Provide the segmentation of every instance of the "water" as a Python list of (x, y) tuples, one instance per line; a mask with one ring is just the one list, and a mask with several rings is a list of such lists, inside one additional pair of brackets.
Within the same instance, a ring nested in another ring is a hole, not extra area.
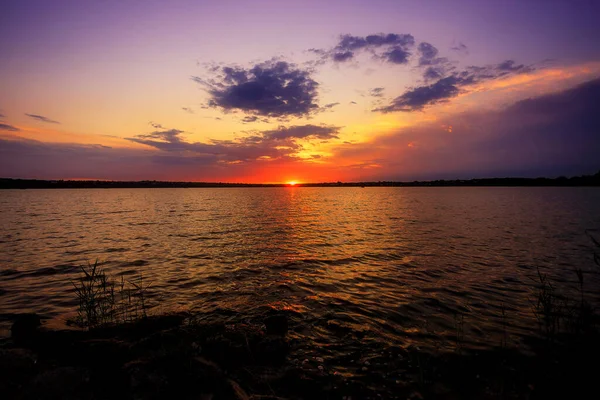
[(314, 188), (272, 188), (56, 190), (0, 190), (0, 313), (39, 312), (59, 326), (75, 314), (76, 301), (70, 281), (79, 276), (78, 266), (96, 260), (113, 276), (131, 279), (141, 273), (151, 285), (149, 300), (157, 312), (186, 309), (214, 319), (258, 321), (270, 309), (286, 310), (303, 328), (296, 333), (321, 350), (340, 341), (340, 331), (359, 335), (365, 346), (383, 343), (414, 344), (429, 346), (449, 345), (456, 336), (457, 316), (464, 315), (464, 345), (474, 348), (494, 347), (506, 330), (515, 343), (535, 330), (531, 304), (538, 267), (563, 285), (575, 287), (574, 265), (589, 271), (586, 286), (598, 294), (590, 243), (584, 232), (587, 228), (600, 228), (600, 188)]

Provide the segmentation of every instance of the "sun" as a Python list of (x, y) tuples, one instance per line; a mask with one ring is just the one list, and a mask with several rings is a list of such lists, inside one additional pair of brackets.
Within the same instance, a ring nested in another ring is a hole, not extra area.
[(286, 182), (287, 185), (294, 186), (299, 182), (296, 181), (290, 181)]

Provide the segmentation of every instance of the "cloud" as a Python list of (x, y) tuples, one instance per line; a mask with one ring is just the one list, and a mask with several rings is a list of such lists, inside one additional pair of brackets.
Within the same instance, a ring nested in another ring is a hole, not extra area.
[(418, 67), (424, 68), (423, 77), (426, 82), (436, 80), (448, 75), (450, 71), (454, 70), (452, 63), (445, 57), (438, 57), (439, 52), (437, 48), (429, 43), (425, 42), (421, 42), (418, 47), (418, 52), (419, 56), (418, 63)]
[(365, 51), (371, 53), (377, 58), (393, 64), (407, 64), (411, 55), (410, 49), (414, 46), (415, 41), (413, 36), (409, 34), (398, 34), (392, 33), (386, 34), (380, 33), (364, 36), (355, 36), (347, 34), (340, 36), (337, 44), (332, 49), (310, 49), (309, 51), (320, 56), (322, 62), (329, 60), (338, 63), (342, 63), (350, 61), (354, 59), (357, 53)]
[(286, 127), (281, 126), (275, 130), (270, 130), (262, 132), (263, 136), (269, 139), (277, 139), (300, 138), (300, 139), (309, 138), (329, 139), (338, 138), (339, 129), (341, 128), (333, 126), (320, 126), (309, 124), (305, 125)]
[(375, 176), (379, 179), (387, 180), (408, 179), (449, 179), (497, 176), (550, 176), (594, 173), (600, 169), (600, 134), (600, 115), (596, 109), (600, 101), (600, 79), (595, 79), (573, 88), (560, 92), (522, 100), (500, 110), (462, 113), (443, 117), (435, 121), (400, 129), (392, 134), (378, 137), (367, 143), (338, 146), (333, 155), (335, 159), (365, 160), (379, 159), (382, 166)]
[(157, 129), (167, 129), (165, 128), (161, 125), (161, 124), (153, 122), (154, 121), (150, 121), (149, 124), (150, 125), (154, 128)]
[(354, 53), (351, 51), (334, 51), (331, 56), (334, 62), (343, 62), (351, 60), (354, 56)]
[(329, 103), (321, 107), (321, 111), (330, 110), (334, 107), (340, 104), (339, 102), (335, 102), (333, 103)]
[(192, 114), (194, 114), (195, 113), (193, 109), (186, 107), (182, 107), (181, 109), (187, 113)]
[(369, 89), (369, 95), (373, 97), (377, 97), (378, 98), (383, 97), (383, 93), (385, 89), (386, 88), (381, 87), (377, 87), (375, 88)]
[(251, 123), (257, 121), (259, 118), (256, 116), (247, 116), (242, 119), (242, 123)]
[[(289, 179), (291, 175), (316, 176), (320, 180), (333, 181), (337, 176), (336, 170), (322, 168), (320, 163), (308, 156), (301, 158), (285, 154), (287, 150), (272, 150), (273, 157), (268, 156), (242, 159), (254, 150), (248, 145), (219, 143), (213, 145), (230, 147), (228, 156), (210, 154), (171, 152), (141, 149), (123, 148), (108, 148), (98, 145), (87, 145), (67, 143), (46, 143), (33, 140), (19, 139), (15, 140), (0, 138), (0, 169), (4, 177), (48, 179), (85, 179), (192, 181), (221, 182), (283, 182)], [(254, 155), (266, 153), (257, 146)], [(277, 141), (283, 146), (287, 141)]]
[[(143, 139), (158, 139), (167, 142), (181, 142), (180, 135), (183, 131), (175, 129), (172, 129), (164, 131), (157, 131), (146, 134), (139, 135), (136, 137)], [(159, 127), (162, 128), (162, 126)]]
[(420, 110), (427, 105), (432, 105), (456, 96), (460, 93), (458, 81), (455, 77), (447, 77), (439, 80), (433, 84), (426, 86), (417, 87), (404, 93), (404, 94), (394, 99), (390, 105), (373, 110), (385, 113), (399, 111), (409, 111)]
[(301, 117), (318, 111), (317, 96), (318, 83), (312, 79), (310, 71), (298, 67), (294, 64), (283, 61), (267, 61), (248, 69), (237, 67), (216, 67), (212, 70), (218, 76), (208, 79), (193, 76), (192, 80), (205, 86), (210, 96), (208, 106), (227, 111), (233, 111), (238, 110), (250, 114), (271, 117)]
[(183, 131), (176, 129), (170, 129), (166, 131), (157, 131), (138, 135), (127, 140), (146, 145), (165, 152), (185, 154), (214, 155), (218, 160), (246, 162), (266, 157), (272, 159), (293, 158), (303, 147), (297, 140), (307, 140), (318, 139), (322, 140), (334, 139), (338, 137), (339, 127), (307, 124), (308, 125), (281, 126), (276, 129), (256, 132), (255, 134), (232, 140), (211, 140), (207, 143), (186, 141), (182, 136)]
[(404, 48), (400, 46), (396, 46), (383, 53), (382, 58), (387, 61), (391, 63), (398, 64), (404, 64), (408, 63), (408, 60), (411, 53)]
[(5, 118), (5, 115), (1, 113), (0, 114), (0, 118)]
[(459, 44), (450, 48), (452, 50), (462, 54), (465, 55), (469, 53), (468, 48), (464, 43), (460, 42), (459, 43)]
[[(214, 175), (218, 170), (217, 157), (209, 155), (196, 155), (192, 157), (172, 156), (154, 151), (125, 148), (113, 148), (97, 144), (91, 145), (68, 143), (49, 143), (20, 138), (13, 140), (0, 139), (0, 169), (5, 177), (48, 179), (99, 179), (132, 180), (158, 179), (162, 180), (183, 179), (194, 180), (195, 174), (208, 168)], [(207, 173), (206, 178), (211, 178)]]
[(33, 114), (25, 113), (25, 115), (29, 117), (37, 120), (42, 122), (56, 124), (60, 124), (60, 122), (53, 120), (44, 116)]
[(534, 70), (533, 67), (522, 65), (524, 64), (516, 64), (515, 61), (511, 60), (507, 60), (495, 66), (497, 71), (506, 72), (510, 73), (511, 72), (530, 72)]
[(19, 131), (20, 129), (11, 125), (0, 123), (0, 130), (9, 131)]
[(421, 42), (418, 47), (418, 51), (420, 55), (419, 61), (419, 65), (430, 65), (431, 61), (435, 59), (438, 53), (438, 49), (429, 43), (425, 42)]
[[(303, 145), (307, 141), (320, 141), (337, 136), (341, 128), (321, 125), (295, 125), (254, 132), (243, 138), (202, 143), (189, 141), (180, 129), (162, 129), (140, 135), (128, 140), (146, 144), (153, 149), (106, 148), (106, 146), (41, 142), (15, 138), (0, 138), (0, 170), (6, 177), (40, 178), (50, 179), (75, 178), (138, 180), (148, 179), (228, 181), (286, 181), (293, 172), (320, 180), (375, 180), (455, 179), (496, 176), (551, 176), (595, 173), (600, 167), (600, 115), (596, 112), (600, 100), (600, 78), (564, 91), (522, 100), (500, 110), (443, 115), (434, 121), (400, 129), (384, 136), (377, 136), (367, 142), (336, 142), (322, 159), (314, 158), (312, 148)], [(297, 156), (302, 149), (307, 159)]]
[(464, 91), (464, 87), (507, 76), (507, 75), (524, 73), (534, 71), (533, 67), (521, 65), (516, 65), (511, 59), (495, 65), (490, 65), (482, 67), (474, 66), (470, 66), (461, 71), (451, 71), (448, 76), (441, 77), (446, 71), (445, 67), (440, 70), (429, 68), (425, 70), (425, 79), (429, 78), (433, 80), (437, 79), (434, 83), (418, 86), (410, 89), (394, 99), (389, 105), (372, 110), (385, 113), (402, 111), (406, 112), (422, 110), (424, 107), (448, 101)]

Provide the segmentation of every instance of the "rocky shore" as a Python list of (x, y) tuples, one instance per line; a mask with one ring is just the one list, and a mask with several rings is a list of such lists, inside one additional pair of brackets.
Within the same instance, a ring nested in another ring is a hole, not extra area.
[[(597, 398), (598, 390), (594, 383), (599, 369), (595, 362), (600, 354), (597, 338), (582, 338), (550, 344), (540, 340), (532, 343), (533, 353), (527, 355), (507, 348), (477, 353), (455, 352), (432, 354), (413, 346), (389, 345), (368, 353), (361, 351), (361, 337), (356, 337), (352, 346), (336, 349), (336, 358), (319, 356), (318, 349), (311, 349), (302, 341), (301, 327), (289, 314), (273, 313), (264, 317), (262, 323), (250, 324), (241, 322), (232, 324), (197, 322), (189, 314), (176, 314), (151, 317), (132, 323), (90, 330), (47, 330), (37, 314), (14, 315), (11, 337), (0, 344), (0, 394), (7, 399), (323, 399), (416, 399), (427, 398), (458, 399), (462, 398), (489, 399)], [(353, 333), (332, 331), (332, 335), (349, 335)]]

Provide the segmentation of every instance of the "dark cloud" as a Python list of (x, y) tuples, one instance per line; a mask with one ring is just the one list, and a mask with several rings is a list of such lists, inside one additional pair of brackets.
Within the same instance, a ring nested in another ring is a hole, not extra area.
[(516, 64), (514, 60), (507, 60), (497, 65), (496, 70), (503, 72), (528, 72), (533, 71), (533, 68), (529, 66), (526, 66), (522, 64)]
[(228, 161), (238, 161), (242, 162), (260, 159), (262, 157), (267, 157), (271, 159), (278, 159), (294, 157), (303, 147), (297, 140), (328, 139), (336, 139), (340, 128), (333, 126), (313, 125), (309, 124), (286, 127), (281, 126), (273, 130), (261, 131), (249, 136), (232, 140), (212, 140), (207, 143), (186, 141), (182, 136), (183, 131), (176, 129), (171, 129), (164, 131), (157, 131), (139, 135), (126, 140), (146, 145), (165, 152), (191, 155), (195, 154), (199, 155), (206, 154), (215, 156), (217, 160)]
[(333, 102), (335, 103), (330, 103), (326, 104), (323, 106), (321, 108), (322, 111), (329, 110), (330, 110), (334, 107), (340, 104), (339, 102)]
[(263, 136), (269, 139), (280, 139), (297, 138), (299, 139), (310, 138), (329, 139), (338, 138), (339, 127), (331, 126), (320, 126), (308, 124), (298, 126), (284, 127), (282, 126), (275, 130), (265, 131), (263, 132)]
[(434, 83), (424, 85), (412, 88), (393, 100), (388, 106), (378, 108), (372, 111), (388, 113), (389, 112), (422, 110), (424, 107), (446, 101), (457, 96), (463, 89), (466, 86), (491, 80), (506, 76), (512, 74), (524, 73), (534, 71), (533, 67), (521, 65), (516, 65), (512, 59), (499, 64), (481, 67), (475, 66), (470, 66), (461, 71), (451, 71), (448, 76), (443, 76), (447, 71), (445, 67), (438, 69), (435, 67), (430, 67), (425, 70), (424, 75), (426, 81), (435, 80)]
[(383, 167), (378, 176), (381, 180), (414, 179), (449, 179), (497, 176), (538, 176), (577, 175), (597, 172), (600, 168), (600, 115), (597, 111), (597, 106), (600, 102), (600, 78), (564, 91), (523, 100), (498, 111), (471, 112), (448, 116), (434, 122), (401, 129), (394, 134), (378, 138), (369, 143), (357, 145), (342, 145), (334, 152), (334, 157), (368, 160), (375, 157), (382, 159)]
[(421, 42), (418, 47), (418, 51), (420, 56), (419, 61), (419, 65), (428, 65), (431, 61), (431, 60), (435, 59), (438, 54), (438, 49), (429, 43), (425, 42)]
[(167, 129), (165, 128), (161, 125), (161, 124), (153, 122), (154, 121), (150, 121), (149, 124), (150, 125), (154, 128), (157, 129)]
[(242, 119), (243, 124), (244, 123), (251, 123), (257, 121), (259, 118), (256, 116), (247, 116)]
[(383, 93), (385, 89), (386, 88), (381, 87), (377, 87), (375, 88), (369, 89), (369, 92), (370, 96), (379, 98), (382, 97), (383, 97)]
[(146, 134), (138, 135), (137, 138), (144, 139), (158, 139), (167, 142), (181, 142), (180, 134), (184, 132), (180, 130), (174, 129), (169, 129), (171, 130), (157, 131)]
[(5, 115), (1, 113), (0, 114), (0, 118), (5, 118)]
[(459, 42), (459, 44), (450, 48), (450, 49), (459, 53), (466, 54), (468, 54), (468, 47), (464, 44), (461, 42)]
[(194, 114), (195, 113), (193, 109), (186, 107), (182, 107), (181, 109), (186, 112), (190, 114)]
[(435, 104), (456, 96), (460, 92), (457, 78), (453, 77), (447, 77), (439, 80), (433, 84), (426, 86), (417, 87), (406, 92), (402, 95), (394, 99), (392, 103), (385, 107), (373, 110), (386, 113), (397, 111), (409, 111), (420, 110), (425, 106)]
[(320, 56), (323, 56), (327, 54), (327, 51), (322, 49), (312, 48), (311, 48), (307, 50), (308, 52), (313, 53)]
[(309, 51), (314, 53), (321, 57), (321, 61), (331, 60), (337, 63), (343, 63), (353, 60), (356, 54), (363, 51), (371, 52), (375, 56), (387, 62), (397, 64), (406, 64), (411, 54), (410, 50), (414, 45), (415, 41), (413, 36), (409, 34), (385, 34), (381, 33), (365, 36), (341, 35), (337, 44), (332, 48), (328, 50), (320, 49), (310, 49)]
[(427, 83), (441, 78), (448, 75), (454, 68), (451, 62), (445, 57), (438, 57), (439, 52), (437, 48), (429, 43), (425, 42), (421, 42), (418, 47), (419, 60), (418, 61), (418, 67), (424, 68), (423, 77)]
[(25, 113), (25, 115), (29, 117), (37, 120), (42, 122), (56, 124), (60, 124), (60, 122), (53, 120), (44, 116), (33, 114)]
[(15, 127), (11, 125), (0, 123), (0, 130), (9, 131), (19, 131), (20, 129)]
[(337, 50), (354, 51), (369, 48), (374, 48), (391, 45), (396, 46), (410, 46), (414, 45), (414, 37), (409, 34), (393, 34), (395, 33), (385, 34), (381, 33), (379, 34), (375, 34), (364, 37), (348, 35), (341, 35), (338, 43), (336, 47)]
[(134, 180), (154, 179), (165, 180), (197, 180), (197, 173), (208, 168), (214, 173), (217, 163), (217, 157), (209, 155), (196, 155), (192, 157), (174, 156), (147, 150), (118, 148), (111, 148), (107, 146), (64, 143), (49, 143), (26, 139), (6, 140), (0, 138), (0, 169), (5, 177), (20, 178), (55, 179), (101, 179)]
[(354, 101), (350, 101), (350, 104), (355, 105), (358, 103)]
[(445, 74), (445, 70), (443, 68), (433, 67), (427, 67), (423, 73), (423, 78), (427, 81), (431, 81), (439, 79)]
[(209, 106), (222, 109), (224, 111), (232, 111), (237, 110), (251, 114), (272, 117), (304, 116), (318, 111), (317, 96), (318, 83), (312, 78), (309, 70), (302, 69), (293, 64), (283, 61), (270, 61), (256, 65), (249, 69), (237, 67), (217, 67), (214, 71), (218, 75), (210, 80), (193, 76), (193, 80), (205, 86), (210, 96)]
[(331, 56), (334, 62), (343, 62), (351, 60), (354, 56), (354, 53), (351, 51), (345, 51), (341, 52), (335, 51)]
[(404, 64), (408, 63), (408, 60), (411, 53), (400, 46), (396, 46), (387, 51), (383, 53), (382, 58), (387, 61), (391, 63), (398, 64)]

